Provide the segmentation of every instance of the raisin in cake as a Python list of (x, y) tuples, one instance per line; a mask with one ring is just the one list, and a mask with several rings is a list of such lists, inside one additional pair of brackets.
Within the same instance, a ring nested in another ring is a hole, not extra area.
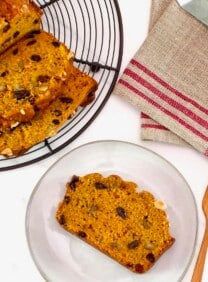
[(59, 42), (53, 35), (44, 31), (35, 31), (30, 33), (0, 55), (0, 125), (4, 127), (8, 127), (12, 128), (21, 122), (25, 122), (31, 120), (37, 111), (46, 108), (54, 99), (62, 94), (63, 82), (67, 79), (68, 71), (70, 72), (73, 55), (64, 44)]
[(175, 239), (170, 235), (168, 218), (165, 211), (161, 209), (161, 203), (157, 201), (151, 193), (146, 191), (136, 192), (137, 185), (135, 183), (122, 180), (119, 176), (111, 175), (105, 178), (100, 173), (93, 173), (81, 177), (73, 176), (70, 182), (66, 184), (67, 189), (63, 200), (60, 204), (57, 210), (56, 217), (60, 225), (69, 232), (76, 235), (129, 269), (140, 274), (146, 272), (167, 249), (173, 244)]
[(97, 82), (92, 78), (75, 67), (71, 64), (69, 78), (64, 83), (63, 92), (61, 96), (57, 98), (43, 111), (38, 111), (33, 119), (29, 122), (21, 123), (12, 129), (8, 128), (0, 128), (0, 154), (7, 157), (16, 155), (20, 155), (36, 144), (47, 138), (55, 135), (60, 128), (75, 112), (79, 106), (85, 106), (93, 101), (97, 87)]
[(28, 33), (32, 31), (40, 29), (40, 25), (42, 13), (42, 11), (33, 1), (25, 0), (0, 0), (0, 53), (2, 52), (23, 37)]

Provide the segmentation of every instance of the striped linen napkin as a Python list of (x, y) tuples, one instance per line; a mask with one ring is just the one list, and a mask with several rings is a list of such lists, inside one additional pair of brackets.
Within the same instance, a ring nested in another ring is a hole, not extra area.
[[(142, 117), (142, 129), (149, 123), (143, 120), (151, 118), (150, 122), (157, 131), (159, 137), (155, 140), (162, 141), (171, 141), (180, 143), (180, 138), (184, 144), (188, 143), (202, 153), (208, 156), (208, 47), (208, 28), (194, 18), (180, 7), (177, 1), (170, 0), (165, 10), (156, 20), (149, 33), (146, 39), (129, 63), (114, 89), (114, 93), (125, 98), (143, 112)], [(161, 131), (166, 133), (164, 140), (159, 136)]]
[[(171, 143), (179, 145), (186, 145), (187, 147), (187, 143), (181, 138), (172, 132), (162, 125), (152, 119), (147, 115), (143, 113), (141, 113), (141, 127), (140, 131), (141, 139), (144, 140), (148, 140), (164, 142)], [(149, 30), (151, 30), (154, 25), (160, 17), (171, 2), (173, 0), (152, 0), (151, 7), (149, 26)]]

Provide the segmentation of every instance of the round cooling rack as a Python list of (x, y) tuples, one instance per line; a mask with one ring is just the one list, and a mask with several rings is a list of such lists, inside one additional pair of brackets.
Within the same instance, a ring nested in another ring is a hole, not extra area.
[(53, 0), (49, 1), (39, 0), (35, 0), (36, 4), (43, 10), (42, 23), (42, 28), (47, 31), (55, 35), (56, 38), (65, 43), (70, 50), (75, 53), (74, 64), (81, 70), (94, 77), (98, 84), (95, 101), (86, 107), (79, 109), (74, 117), (69, 120), (59, 131), (55, 136), (44, 141), (34, 146), (22, 156), (6, 158), (0, 157), (0, 171), (12, 169), (25, 166), (36, 162), (46, 158), (57, 152), (73, 141), (76, 138), (89, 126), (99, 113), (107, 101), (117, 80), (121, 65), (123, 50), (123, 34), (122, 21), (119, 6), (117, 0), (81, 0)]

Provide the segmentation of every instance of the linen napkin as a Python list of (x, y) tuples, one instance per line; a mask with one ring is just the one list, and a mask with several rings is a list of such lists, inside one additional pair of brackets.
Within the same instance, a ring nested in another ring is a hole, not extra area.
[(146, 39), (127, 66), (114, 89), (114, 93), (120, 95), (125, 98), (146, 115), (150, 117), (160, 125), (181, 138), (199, 151), (208, 156), (208, 47), (208, 28), (181, 8), (177, 1), (171, 0), (167, 7), (151, 29)]
[[(164, 142), (176, 144), (181, 145), (187, 145), (187, 143), (181, 138), (169, 130), (165, 127), (153, 120), (147, 115), (143, 113), (141, 113), (141, 124), (140, 135), (142, 140), (148, 140)], [(160, 17), (171, 2), (173, 0), (152, 0), (151, 7), (149, 25), (149, 30), (151, 30), (154, 25)]]
[(152, 0), (151, 5), (150, 17), (149, 24), (149, 30), (151, 30), (151, 29), (163, 13), (167, 7), (171, 2), (173, 0)]

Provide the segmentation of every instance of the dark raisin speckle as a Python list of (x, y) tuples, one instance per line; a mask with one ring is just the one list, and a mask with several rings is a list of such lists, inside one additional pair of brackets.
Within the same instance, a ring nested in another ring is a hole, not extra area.
[(37, 24), (39, 21), (39, 19), (35, 19), (33, 22), (33, 24)]
[(78, 234), (79, 237), (82, 238), (86, 238), (87, 234), (83, 231), (79, 231)]
[(4, 135), (3, 134), (3, 131), (0, 131), (0, 136)]
[(59, 219), (59, 223), (62, 225), (64, 225), (66, 223), (65, 216), (62, 214)]
[(144, 271), (143, 265), (139, 264), (136, 264), (135, 267), (135, 271), (138, 273), (143, 273)]
[(104, 184), (100, 182), (96, 182), (95, 184), (95, 188), (99, 190), (106, 189), (107, 189), (107, 186)]
[(16, 55), (18, 52), (18, 48), (16, 48), (12, 51), (13, 55)]
[(122, 218), (125, 219), (127, 216), (125, 209), (121, 207), (117, 207), (116, 209), (117, 215), (118, 215)]
[(58, 119), (54, 119), (52, 120), (53, 124), (57, 125), (61, 123), (60, 122)]
[(40, 29), (36, 30), (33, 30), (32, 33), (35, 34), (40, 34), (41, 33)]
[(52, 44), (54, 47), (59, 47), (60, 45), (61, 44), (57, 41), (53, 41)]
[(29, 39), (30, 38), (34, 38), (36, 36), (32, 33), (27, 33), (29, 34), (25, 35), (25, 38)]
[(40, 34), (42, 32), (39, 30), (33, 30), (33, 32), (32, 30), (30, 34)]
[(14, 91), (14, 95), (17, 100), (25, 99), (26, 98), (30, 96), (30, 91), (28, 90), (23, 90), (25, 89), (21, 90), (18, 90)]
[(146, 259), (152, 263), (156, 262), (155, 261), (155, 257), (152, 253), (148, 253), (150, 254), (147, 254), (146, 258), (148, 258)]
[(73, 102), (73, 99), (69, 97), (60, 97), (60, 101), (64, 103), (68, 104)]
[(71, 180), (72, 181), (68, 183), (71, 189), (71, 190), (75, 191), (76, 189), (76, 184), (79, 180), (79, 177), (75, 175), (74, 175)]
[(45, 83), (49, 81), (50, 80), (50, 76), (46, 75), (39, 75), (37, 79), (38, 82)]
[(36, 54), (32, 55), (31, 55), (30, 59), (33, 61), (37, 62), (41, 61), (41, 56)]
[(132, 263), (128, 263), (127, 262), (126, 267), (131, 268), (133, 267), (133, 264)]
[(128, 249), (136, 249), (139, 245), (140, 241), (139, 240), (135, 240), (131, 242), (128, 244)]
[(15, 38), (21, 33), (19, 31), (15, 31), (13, 34), (13, 38)]
[(3, 72), (2, 72), (0, 76), (3, 77), (4, 77), (10, 72), (7, 70)]
[(29, 41), (27, 41), (29, 42), (25, 45), (30, 46), (36, 43), (37, 41), (34, 39), (33, 39)]

